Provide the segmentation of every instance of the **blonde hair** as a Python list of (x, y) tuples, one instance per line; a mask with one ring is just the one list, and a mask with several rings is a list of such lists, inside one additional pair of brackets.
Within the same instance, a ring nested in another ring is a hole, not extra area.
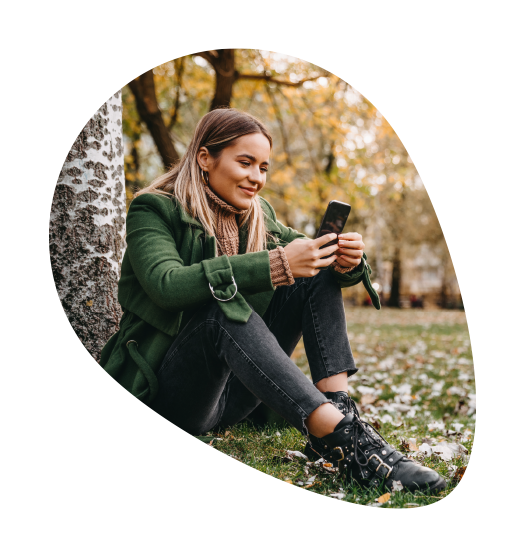
[[(201, 147), (206, 147), (215, 161), (219, 158), (222, 150), (231, 145), (241, 136), (253, 133), (262, 133), (268, 140), (272, 148), (272, 138), (263, 123), (250, 114), (231, 108), (224, 108), (211, 111), (201, 118), (197, 125), (192, 139), (184, 155), (179, 162), (166, 173), (158, 177), (147, 187), (138, 192), (135, 196), (146, 193), (162, 194), (175, 197), (185, 211), (202, 224), (208, 234), (216, 235), (216, 218), (209, 206), (201, 177), (201, 169), (197, 161), (197, 154)], [(247, 224), (248, 236), (246, 252), (257, 252), (266, 249), (267, 234), (262, 207), (258, 195), (255, 195), (249, 208), (240, 220), (239, 225)]]

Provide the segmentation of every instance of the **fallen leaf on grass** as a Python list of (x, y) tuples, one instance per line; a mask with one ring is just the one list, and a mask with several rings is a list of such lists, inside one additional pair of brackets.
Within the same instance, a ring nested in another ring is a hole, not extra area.
[(438, 455), (441, 459), (445, 461), (449, 461), (459, 456), (464, 457), (468, 452), (466, 448), (462, 444), (441, 442), (432, 448), (432, 452)]
[(400, 491), (404, 489), (402, 482), (399, 480), (394, 480), (392, 484), (392, 491), (395, 492)]
[(330, 496), (339, 499), (343, 499), (345, 496), (345, 494), (343, 493), (331, 493)]
[[(293, 461), (295, 458), (307, 459), (307, 458), (302, 452), (298, 451), (285, 450), (285, 457), (277, 455), (272, 458), (273, 461), (276, 462), (288, 463)], [(306, 464), (310, 464), (312, 463), (308, 463)]]
[(365, 405), (369, 404), (373, 404), (377, 401), (378, 397), (374, 395), (368, 394), (366, 394), (362, 396), (360, 400), (360, 404)]
[(452, 482), (457, 483), (459, 483), (463, 477), (466, 469), (466, 466), (462, 466), (458, 468), (457, 469), (453, 477), (452, 478)]
[(420, 447), (419, 448), (419, 452), (424, 454), (427, 457), (431, 456), (433, 452), (433, 450), (431, 446), (426, 443), (422, 443)]
[(415, 438), (408, 438), (408, 447), (410, 451), (418, 451), (417, 443), (417, 439)]
[(430, 432), (431, 431), (438, 430), (440, 431), (444, 431), (445, 427), (445, 426), (444, 422), (435, 421), (427, 425)]
[(469, 408), (467, 403), (465, 399), (459, 399), (454, 409), (454, 414), (462, 415), (466, 415), (468, 412)]
[(285, 480), (286, 483), (293, 484), (292, 480)]
[(287, 457), (292, 458), (290, 459), (297, 458), (308, 459), (308, 457), (301, 452), (300, 451), (296, 451), (286, 450), (285, 452)]
[(383, 504), (390, 500), (391, 494), (392, 493), (386, 493), (384, 494), (375, 500), (379, 503), (382, 504)]
[(410, 451), (410, 447), (409, 442), (408, 442), (403, 439), (401, 441), (400, 451), (401, 450), (405, 452), (406, 452)]

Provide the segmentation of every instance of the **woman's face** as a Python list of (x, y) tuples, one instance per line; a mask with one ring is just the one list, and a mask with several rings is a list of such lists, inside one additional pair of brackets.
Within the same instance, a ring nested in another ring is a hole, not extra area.
[(264, 187), (266, 180), (266, 173), (269, 167), (270, 144), (267, 138), (261, 133), (253, 133), (239, 137), (235, 143), (223, 149), (218, 160), (214, 160), (205, 147), (201, 147), (197, 156), (197, 160), (201, 168), (208, 172), (210, 188), (223, 200), (234, 207), (241, 209), (248, 209), (255, 195)]

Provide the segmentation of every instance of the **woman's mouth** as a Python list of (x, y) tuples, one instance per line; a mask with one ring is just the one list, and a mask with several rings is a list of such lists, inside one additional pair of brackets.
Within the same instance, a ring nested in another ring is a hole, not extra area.
[(240, 188), (243, 192), (249, 196), (254, 196), (256, 192), (256, 189), (241, 187)]

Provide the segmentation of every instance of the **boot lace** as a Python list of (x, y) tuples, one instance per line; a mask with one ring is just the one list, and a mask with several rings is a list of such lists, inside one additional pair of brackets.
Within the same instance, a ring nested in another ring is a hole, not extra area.
[(373, 430), (371, 425), (363, 421), (360, 416), (355, 402), (349, 398), (349, 411), (353, 412), (355, 418), (350, 426), (353, 428), (353, 434), (351, 437), (355, 452), (355, 462), (361, 467), (368, 465), (369, 459), (364, 448), (359, 446), (359, 440), (363, 441), (364, 438), (368, 439), (368, 443), (366, 445), (367, 449), (373, 448), (371, 449), (379, 448), (387, 442), (377, 430)]

